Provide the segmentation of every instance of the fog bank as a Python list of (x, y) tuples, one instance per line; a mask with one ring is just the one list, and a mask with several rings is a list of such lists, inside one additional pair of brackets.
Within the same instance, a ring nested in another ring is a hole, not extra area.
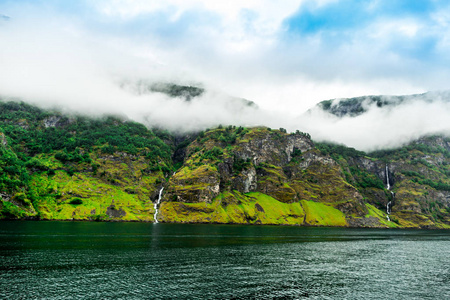
[[(173, 0), (158, 4), (150, 1), (64, 1), (19, 1), (0, 2), (0, 96), (18, 98), (45, 108), (58, 108), (64, 111), (90, 115), (119, 114), (152, 127), (157, 126), (178, 132), (201, 130), (219, 125), (264, 126), (309, 132), (315, 140), (335, 141), (364, 151), (399, 146), (422, 135), (449, 132), (449, 107), (447, 98), (438, 96), (390, 107), (372, 107), (360, 116), (338, 118), (315, 109), (308, 113), (303, 113), (324, 99), (379, 94), (410, 94), (446, 88), (450, 75), (445, 63), (450, 57), (448, 38), (446, 7), (438, 7), (422, 14), (418, 11), (402, 15), (403, 8), (394, 16), (382, 12), (383, 5), (372, 4), (366, 20), (351, 28), (308, 20), (318, 26), (302, 27), (302, 21), (309, 16), (328, 20), (328, 15), (349, 17), (346, 6), (335, 6), (336, 1), (287, 1), (275, 5), (270, 1), (230, 2), (228, 6), (200, 0), (181, 1)], [(139, 93), (124, 87), (123, 82), (172, 83), (189, 86), (200, 86), (206, 90), (203, 94), (188, 101), (182, 97), (172, 97), (160, 92)], [(363, 3), (350, 7), (362, 13), (368, 13)], [(254, 101), (259, 108), (246, 105), (239, 97)]]

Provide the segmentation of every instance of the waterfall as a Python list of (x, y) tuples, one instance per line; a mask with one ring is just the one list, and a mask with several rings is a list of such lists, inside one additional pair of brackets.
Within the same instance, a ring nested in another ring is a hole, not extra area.
[(158, 208), (160, 204), (161, 200), (162, 194), (164, 187), (162, 187), (159, 192), (159, 196), (158, 199), (154, 205), (155, 212), (154, 215), (154, 223), (158, 223), (157, 217), (158, 213)]
[(386, 178), (387, 186), (387, 190), (390, 190), (389, 174), (389, 172), (388, 166), (386, 163), (386, 172), (385, 170)]
[[(394, 196), (394, 194), (391, 190), (390, 192), (391, 185), (390, 187), (389, 176), (389, 171), (388, 166), (386, 163), (386, 168), (385, 172), (386, 178), (386, 185), (387, 189), (391, 194), (393, 198)], [(391, 203), (391, 199), (387, 204), (386, 208), (387, 216), (387, 220), (390, 221), (390, 217), (389, 216), (391, 212), (391, 208), (392, 204)]]

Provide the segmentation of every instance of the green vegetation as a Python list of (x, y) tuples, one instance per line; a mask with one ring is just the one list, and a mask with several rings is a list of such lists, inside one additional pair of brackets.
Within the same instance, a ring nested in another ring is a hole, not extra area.
[[(142, 208), (146, 213), (125, 209), (127, 214), (123, 219), (131, 219), (151, 220), (149, 196), (157, 187), (152, 185), (162, 178), (164, 173), (168, 174), (173, 171), (172, 162), (172, 148), (162, 141), (161, 136), (168, 137), (166, 132), (162, 131), (153, 132), (141, 124), (123, 120), (117, 117), (90, 118), (81, 116), (66, 116), (57, 112), (45, 111), (33, 106), (20, 102), (0, 102), (0, 191), (5, 197), (0, 202), (1, 211), (0, 218), (9, 218), (33, 216), (46, 219), (109, 219), (105, 215), (106, 208), (119, 200), (108, 198), (115, 195), (127, 200), (123, 207), (130, 205)], [(84, 192), (84, 186), (94, 182), (104, 187), (103, 192), (111, 194), (100, 197), (94, 192)], [(75, 184), (67, 194), (59, 183), (63, 175), (68, 185)], [(52, 186), (50, 193), (35, 183), (45, 186)], [(83, 198), (70, 196), (85, 193)], [(137, 184), (139, 189), (131, 188)]]
[(204, 159), (214, 160), (218, 160), (223, 154), (223, 150), (221, 148), (214, 146), (212, 149), (208, 150), (203, 154), (201, 158)]
[(119, 219), (124, 220), (130, 220), (153, 221), (153, 205), (149, 200), (147, 195), (154, 191), (153, 185), (156, 179), (152, 178), (144, 178), (139, 182), (143, 191), (135, 192), (130, 189), (132, 187), (123, 187), (112, 185), (104, 181), (100, 178), (96, 178), (79, 173), (71, 177), (63, 171), (57, 171), (55, 175), (50, 177), (45, 174), (35, 174), (30, 181), (29, 191), (29, 195), (38, 214), (39, 218), (43, 219), (82, 220), (112, 220), (117, 218), (112, 213), (108, 214), (108, 209), (113, 206), (117, 209), (122, 209), (125, 214)]
[[(247, 128), (239, 126), (223, 125), (194, 134), (175, 136), (162, 129), (148, 129), (143, 125), (112, 116), (97, 118), (64, 115), (54, 111), (46, 111), (24, 103), (12, 102), (0, 102), (0, 218), (22, 218), (106, 221), (114, 220), (135, 221), (153, 221), (154, 203), (162, 186), (164, 190), (159, 216), (161, 222), (197, 222), (326, 226), (407, 227), (425, 227), (450, 228), (450, 208), (446, 199), (450, 188), (450, 142), (441, 137), (426, 137), (399, 149), (365, 153), (345, 146), (328, 143), (311, 143), (309, 134), (299, 131), (289, 134), (285, 128), (275, 129), (263, 127)], [(195, 94), (198, 90), (174, 89), (173, 93), (183, 97)], [(389, 165), (391, 186), (390, 192), (385, 189), (385, 165)], [(386, 207), (388, 200), (393, 203), (390, 221), (386, 218)]]
[(371, 157), (379, 158), (381, 159), (389, 157), (391, 159), (399, 159), (418, 158), (418, 162), (423, 162), (425, 161), (419, 158), (424, 154), (432, 154), (430, 155), (442, 154), (446, 158), (450, 158), (450, 151), (439, 144), (441, 143), (435, 143), (435, 139), (440, 137), (432, 136), (421, 138), (420, 142), (414, 142), (399, 149), (384, 150), (380, 150), (369, 153)]
[(354, 166), (350, 166), (349, 168), (353, 177), (356, 181), (356, 185), (361, 188), (375, 188), (382, 189), (384, 188), (384, 184), (381, 179), (376, 176), (377, 175), (371, 174), (362, 168), (358, 168)]
[(0, 146), (0, 191), (11, 193), (15, 192), (24, 188), (28, 182), (29, 178), (29, 173), (25, 166), (25, 162), (19, 159), (15, 153), (10, 150)]
[(321, 203), (310, 201), (303, 200), (301, 202), (306, 214), (305, 223), (310, 225), (331, 226), (346, 226), (348, 225), (346, 221), (345, 214), (331, 206)]
[(390, 217), (392, 221), (388, 221), (385, 212), (381, 210), (370, 204), (366, 203), (366, 206), (368, 210), (368, 213), (366, 217), (373, 217), (377, 219), (382, 224), (387, 227), (389, 227), (394, 228), (399, 227), (398, 222), (394, 222), (395, 219), (396, 221), (396, 217), (392, 215)]
[(153, 133), (141, 124), (122, 120), (116, 117), (104, 117), (100, 119), (95, 119), (79, 116), (67, 117), (55, 112), (44, 111), (24, 103), (8, 102), (4, 103), (0, 102), (0, 130), (8, 137), (9, 145), (14, 152), (19, 154), (22, 161), (27, 161), (40, 153), (55, 153), (55, 157), (64, 163), (73, 162), (90, 162), (88, 154), (98, 147), (104, 154), (111, 154), (115, 152), (124, 152), (134, 155), (145, 155), (155, 166), (161, 160), (170, 165), (172, 149)]
[(319, 103), (319, 104), (323, 110), (328, 111), (331, 107), (333, 100), (326, 100)]
[(347, 147), (345, 145), (341, 145), (330, 143), (315, 143), (317, 149), (319, 149), (322, 154), (325, 155), (329, 155), (335, 159), (338, 160), (340, 156), (341, 157), (347, 158), (352, 157), (359, 157), (367, 155), (362, 151), (357, 150), (353, 148)]
[(245, 169), (246, 169), (253, 165), (252, 164), (249, 157), (248, 159), (243, 159), (235, 155), (233, 161), (233, 166), (234, 174), (237, 175)]
[(150, 86), (150, 90), (154, 92), (158, 92), (166, 94), (172, 97), (182, 97), (186, 99), (186, 101), (190, 101), (191, 99), (195, 97), (200, 96), (204, 93), (204, 89), (192, 86), (183, 86), (170, 83), (158, 83)]
[(412, 180), (417, 183), (427, 185), (437, 190), (446, 191), (450, 191), (450, 184), (445, 183), (441, 181), (435, 181), (428, 179), (421, 180), (415, 179)]
[(78, 198), (72, 198), (74, 199), (70, 200), (69, 204), (75, 205), (79, 205), (83, 203), (82, 199)]
[(227, 223), (250, 224), (284, 224), (299, 225), (303, 224), (304, 215), (304, 211), (299, 203), (288, 204), (280, 202), (269, 196), (259, 193), (249, 193), (244, 195), (236, 191), (231, 193), (227, 192), (223, 193), (216, 197), (212, 203), (192, 203), (164, 202), (161, 206), (161, 213), (164, 217), (165, 222), (195, 223), (200, 222)]
[(0, 218), (6, 218), (11, 219), (22, 218), (27, 216), (27, 214), (24, 210), (17, 206), (11, 203), (6, 201), (2, 201), (1, 205), (0, 214)]

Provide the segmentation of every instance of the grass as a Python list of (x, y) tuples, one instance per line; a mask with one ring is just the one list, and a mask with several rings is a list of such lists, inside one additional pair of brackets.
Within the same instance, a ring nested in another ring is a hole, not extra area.
[(166, 222), (172, 222), (192, 223), (196, 222), (217, 223), (263, 224), (295, 224), (299, 225), (303, 223), (304, 213), (300, 203), (293, 203), (289, 204), (281, 202), (267, 195), (260, 193), (252, 193), (244, 194), (234, 191), (233, 193), (227, 192), (221, 194), (214, 199), (212, 203), (191, 203), (169, 202), (163, 202), (161, 206), (161, 214)]
[(308, 201), (304, 200), (300, 202), (290, 203), (284, 203), (262, 193), (256, 192), (244, 194), (235, 191), (223, 193), (216, 197), (212, 203), (195, 203), (163, 202), (161, 206), (161, 220), (168, 222), (195, 223), (197, 222), (212, 223), (267, 224), (272, 224), (330, 226), (347, 226), (345, 215), (340, 211), (329, 205), (312, 201)]
[[(124, 191), (125, 187), (111, 185), (97, 178), (80, 173), (70, 176), (65, 171), (56, 171), (55, 175), (50, 177), (43, 173), (34, 175), (30, 184), (30, 192), (34, 199), (34, 207), (38, 210), (40, 218), (44, 219), (59, 220), (91, 220), (97, 218), (98, 215), (106, 216), (107, 208), (113, 204), (117, 209), (121, 209), (125, 211), (126, 215), (120, 218), (120, 220), (129, 221), (153, 221), (153, 215), (154, 211), (153, 204), (149, 198), (149, 194), (130, 194)], [(73, 198), (79, 198), (82, 204), (71, 204)], [(157, 179), (144, 178), (144, 183), (152, 183)], [(153, 192), (154, 188), (150, 187), (146, 187), (147, 192)]]
[(346, 221), (344, 213), (333, 207), (322, 203), (312, 201), (302, 200), (301, 202), (306, 214), (305, 223), (310, 225), (325, 226), (346, 226), (348, 225)]
[[(386, 212), (380, 210), (374, 206), (370, 204), (366, 203), (366, 208), (367, 206), (368, 213), (365, 217), (370, 217), (371, 216), (377, 218), (381, 224), (386, 226), (387, 227), (396, 228), (401, 226), (392, 221), (388, 221), (386, 216)], [(394, 214), (389, 217), (393, 220), (397, 218)]]

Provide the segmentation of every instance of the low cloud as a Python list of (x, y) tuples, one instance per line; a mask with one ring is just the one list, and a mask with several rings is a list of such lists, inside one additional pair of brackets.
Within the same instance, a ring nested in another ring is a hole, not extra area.
[[(447, 121), (450, 115), (450, 94), (446, 92), (439, 93), (435, 92), (413, 97), (406, 97), (403, 102), (397, 104), (398, 98), (383, 98), (390, 104), (380, 107), (374, 104), (364, 106), (367, 111), (357, 116), (347, 116), (339, 117), (323, 111), (317, 107), (306, 113), (301, 117), (298, 124), (310, 133), (316, 141), (330, 141), (347, 145), (363, 151), (369, 151), (399, 147), (425, 135), (440, 134), (448, 136), (450, 132), (450, 123)], [(340, 100), (335, 100), (336, 104)]]
[[(448, 7), (429, 8), (423, 15), (413, 12), (396, 17), (378, 11), (384, 6), (370, 7), (372, 11), (361, 26), (339, 25), (321, 22), (330, 11), (335, 14), (343, 13), (336, 1), (286, 1), (282, 4), (256, 1), (231, 1), (229, 5), (214, 4), (210, 1), (169, 1), (165, 4), (153, 4), (148, 1), (86, 1), (70, 3), (66, 1), (52, 1), (48, 3), (24, 1), (11, 1), (0, 4), (0, 96), (13, 97), (47, 108), (57, 107), (63, 110), (91, 115), (120, 114), (145, 124), (184, 132), (229, 124), (249, 126), (265, 126), (310, 132), (314, 139), (334, 141), (365, 150), (397, 146), (423, 134), (447, 131), (448, 102), (444, 101), (418, 102), (394, 107), (389, 110), (374, 108), (359, 117), (338, 119), (317, 111), (308, 115), (301, 114), (323, 99), (374, 94), (410, 94), (446, 88), (450, 75), (445, 63), (449, 58)], [(143, 94), (135, 93), (123, 87), (122, 82), (166, 82), (184, 85), (200, 85), (206, 89), (205, 93), (189, 102), (155, 92)], [(312, 23), (321, 25), (313, 28), (296, 26), (308, 13)], [(241, 97), (255, 102), (259, 109), (241, 103), (234, 97)], [(358, 4), (362, 13), (370, 10), (362, 4)], [(391, 35), (392, 28), (399, 29)]]

